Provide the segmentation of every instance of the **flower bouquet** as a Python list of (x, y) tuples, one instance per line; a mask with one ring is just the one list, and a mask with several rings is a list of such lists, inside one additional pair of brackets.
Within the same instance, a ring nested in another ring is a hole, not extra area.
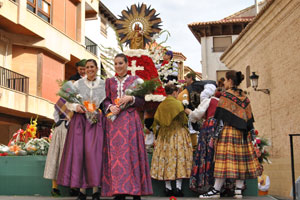
[(15, 133), (14, 133), (12, 138), (10, 140), (8, 144), (8, 146), (11, 146), (16, 145), (21, 146), (26, 143), (31, 139), (35, 138), (36, 136), (37, 125), (37, 121), (38, 117), (36, 117), (35, 121), (34, 119), (33, 121), (31, 117), (31, 119), (30, 124), (27, 124), (26, 130), (20, 129)]
[(256, 154), (258, 158), (259, 163), (261, 163), (265, 162), (269, 164), (271, 164), (271, 162), (269, 158), (270, 155), (268, 151), (267, 152), (267, 147), (270, 146), (270, 141), (269, 143), (268, 139), (260, 137), (255, 137), (258, 135), (258, 131), (256, 129), (254, 132), (253, 130), (252, 136), (254, 140), (253, 145), (254, 143), (254, 149)]
[(28, 154), (35, 155), (47, 155), (50, 144), (49, 143), (46, 139), (42, 138), (35, 138), (26, 143), (25, 148)]
[[(143, 79), (139, 78), (138, 78), (125, 90), (125, 94), (130, 96), (141, 97), (143, 98), (146, 94), (150, 94), (151, 93), (159, 86), (160, 86), (160, 82), (156, 80), (148, 80), (144, 81)], [(118, 106), (122, 111), (130, 106), (129, 104), (125, 105), (120, 105), (119, 102), (120, 99), (118, 98), (114, 100), (114, 104)], [(117, 117), (117, 115), (115, 115), (111, 112), (106, 115), (108, 119), (109, 119), (113, 122)]]
[(92, 124), (97, 123), (97, 115), (99, 114), (100, 110), (96, 108), (94, 101), (89, 100), (83, 101), (83, 99), (81, 95), (80, 95), (78, 91), (74, 86), (72, 82), (73, 81), (66, 81), (61, 84), (61, 87), (57, 95), (61, 97), (70, 103), (74, 103), (82, 105), (85, 111), (85, 114), (88, 121)]

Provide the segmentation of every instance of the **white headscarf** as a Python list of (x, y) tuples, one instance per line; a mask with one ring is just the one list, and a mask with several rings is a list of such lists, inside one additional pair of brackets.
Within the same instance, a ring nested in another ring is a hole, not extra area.
[(201, 92), (200, 97), (200, 101), (201, 103), (203, 99), (209, 98), (214, 95), (214, 94), (216, 90), (216, 86), (213, 84), (207, 84), (204, 86), (204, 90)]

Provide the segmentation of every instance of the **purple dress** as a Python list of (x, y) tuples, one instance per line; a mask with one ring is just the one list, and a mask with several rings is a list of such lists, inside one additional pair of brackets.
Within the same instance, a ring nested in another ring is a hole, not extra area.
[[(86, 188), (97, 187), (101, 185), (102, 165), (103, 143), (103, 139), (105, 122), (105, 118), (103, 114), (98, 115), (97, 123), (93, 124), (89, 122), (84, 114), (74, 113), (69, 125), (62, 158), (58, 174), (57, 182), (59, 185), (68, 186), (72, 188)], [(81, 81), (78, 85), (79, 90), (83, 97), (83, 101), (89, 99), (88, 95), (92, 94), (96, 99), (97, 108), (105, 97), (98, 94), (103, 94), (105, 91), (104, 81), (98, 81), (99, 84), (92, 87), (87, 86), (85, 79), (80, 79)]]
[[(145, 148), (143, 128), (138, 112), (136, 111), (136, 107), (142, 106), (145, 101), (141, 98), (136, 97), (134, 104), (125, 110), (122, 110), (114, 121), (106, 120), (106, 132), (104, 138), (103, 171), (102, 184), (102, 196), (110, 196), (122, 194), (133, 195), (152, 195), (152, 186), (149, 169), (147, 154)], [(123, 96), (126, 88), (127, 88), (139, 77), (135, 76), (131, 76), (127, 75), (121, 82), (115, 77), (106, 80), (106, 98), (104, 102), (105, 108), (106, 109), (110, 106), (115, 99)]]

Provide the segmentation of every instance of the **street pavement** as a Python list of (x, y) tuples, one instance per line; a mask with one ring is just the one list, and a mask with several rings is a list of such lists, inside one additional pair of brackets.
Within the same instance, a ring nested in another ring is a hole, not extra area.
[[(74, 200), (77, 198), (75, 197), (65, 197), (59, 198), (36, 196), (0, 196), (0, 200)], [(245, 197), (242, 199), (253, 200), (286, 200), (282, 198), (277, 198), (270, 196), (266, 196), (264, 197)], [(167, 197), (142, 197), (142, 200), (169, 200), (169, 198)], [(190, 197), (178, 197), (177, 200), (197, 200), (200, 198)], [(112, 200), (113, 198), (104, 197), (100, 199), (103, 200)], [(230, 200), (234, 198), (220, 198), (223, 199)], [(127, 197), (128, 200), (132, 199), (132, 197)], [(89, 199), (91, 199), (91, 197), (86, 198)]]

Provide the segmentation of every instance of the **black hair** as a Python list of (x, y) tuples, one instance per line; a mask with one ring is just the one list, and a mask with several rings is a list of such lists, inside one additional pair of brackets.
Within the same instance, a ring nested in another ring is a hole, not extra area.
[(231, 71), (226, 72), (226, 76), (227, 80), (230, 80), (231, 79), (233, 83), (233, 87), (231, 89), (235, 90), (233, 91), (238, 91), (240, 95), (241, 95), (243, 91), (242, 90), (237, 88), (244, 79), (244, 76), (241, 71), (229, 70)]
[(165, 87), (165, 91), (167, 95), (169, 95), (173, 94), (174, 91), (178, 91), (178, 88), (173, 84), (167, 84)]
[(231, 79), (233, 82), (233, 86), (235, 87), (239, 86), (242, 81), (244, 80), (244, 75), (240, 72), (242, 71), (229, 70), (231, 71), (226, 72), (226, 76), (227, 80)]
[(196, 74), (193, 72), (191, 72), (187, 74), (186, 77), (188, 78), (192, 78), (193, 81), (196, 81)]
[(89, 62), (93, 62), (93, 63), (98, 69), (98, 66), (96, 60), (92, 59), (88, 59), (88, 61), (87, 59), (85, 65)]
[(120, 57), (124, 59), (125, 63), (128, 63), (128, 60), (125, 54), (121, 53), (120, 53), (116, 55), (115, 58)]

